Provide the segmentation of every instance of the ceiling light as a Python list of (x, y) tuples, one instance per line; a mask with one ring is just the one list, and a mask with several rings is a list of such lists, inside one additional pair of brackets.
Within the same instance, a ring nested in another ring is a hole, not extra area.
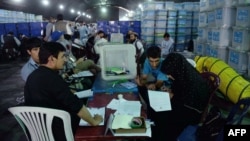
[(70, 10), (71, 13), (75, 13), (75, 10), (73, 9)]
[(12, 0), (13, 2), (17, 2), (18, 3), (24, 1), (22, 0)]
[(79, 11), (76, 13), (79, 15), (82, 13)]
[(49, 1), (47, 0), (43, 0), (42, 3), (42, 4), (46, 6), (49, 5)]
[(107, 11), (106, 7), (102, 7), (101, 10), (102, 13), (106, 13)]
[(65, 7), (61, 4), (60, 6), (59, 4), (59, 9), (63, 10), (64, 8)]

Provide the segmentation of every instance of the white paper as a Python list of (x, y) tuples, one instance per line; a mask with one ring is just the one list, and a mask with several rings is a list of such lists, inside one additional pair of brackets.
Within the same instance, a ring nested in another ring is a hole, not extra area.
[(141, 105), (140, 101), (129, 101), (123, 98), (122, 98), (118, 100), (116, 99), (112, 99), (108, 105), (107, 104), (107, 108), (109, 108), (113, 110), (116, 110), (115, 115), (131, 115), (136, 117), (141, 115)]
[(119, 105), (119, 100), (117, 99), (112, 99), (108, 105), (107, 104), (107, 108), (109, 108), (113, 110), (116, 110)]
[[(102, 116), (103, 118), (103, 122), (100, 123), (99, 126), (103, 126), (104, 125), (105, 117), (105, 107), (97, 108), (88, 108), (90, 107), (87, 108), (92, 116), (95, 116), (93, 115), (98, 114)], [(81, 118), (79, 125), (82, 126), (91, 126), (91, 125), (87, 123), (87, 122), (82, 119)]]
[(171, 106), (170, 97), (168, 92), (156, 91), (148, 90), (148, 93), (150, 105), (156, 112), (161, 111), (169, 111), (171, 110)]
[(128, 115), (115, 115), (112, 123), (112, 127), (110, 128), (114, 129), (118, 129), (120, 128), (127, 129), (132, 129), (130, 125), (131, 122), (134, 116)]
[(81, 98), (92, 97), (93, 95), (93, 91), (90, 89), (86, 90), (73, 93), (79, 97), (77, 98)]
[(87, 71), (82, 71), (76, 74), (74, 74), (71, 76), (77, 78), (78, 77), (82, 77), (93, 76), (93, 72), (92, 74), (89, 70), (85, 70)]
[(118, 115), (128, 115), (136, 117), (139, 117), (141, 114), (141, 105), (140, 101), (123, 101), (125, 102), (120, 102), (118, 107), (115, 113), (113, 114)]

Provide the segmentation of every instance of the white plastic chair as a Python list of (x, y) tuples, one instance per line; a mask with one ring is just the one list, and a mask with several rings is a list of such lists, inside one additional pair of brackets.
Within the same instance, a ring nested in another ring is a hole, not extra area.
[[(62, 119), (64, 127), (65, 134), (67, 141), (74, 141), (74, 137), (72, 132), (71, 123), (71, 118), (68, 112), (61, 110), (46, 108), (39, 107), (25, 106), (20, 106), (16, 107), (7, 108), (14, 116), (22, 128), (25, 133), (26, 136), (29, 141), (53, 141), (55, 140), (53, 136), (52, 127), (52, 121), (54, 117), (57, 117)], [(29, 132), (30, 135), (30, 139), (27, 133)]]

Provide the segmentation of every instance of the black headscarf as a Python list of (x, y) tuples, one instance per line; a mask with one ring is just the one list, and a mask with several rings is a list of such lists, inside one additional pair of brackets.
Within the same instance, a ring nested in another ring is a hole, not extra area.
[(188, 62), (184, 56), (178, 53), (171, 53), (166, 56), (166, 57), (162, 64), (161, 70), (164, 74), (169, 75), (171, 75), (174, 79), (171, 86), (172, 91), (174, 95), (174, 96), (171, 102), (174, 104), (178, 104), (187, 106), (200, 111), (203, 111), (207, 103), (209, 96), (209, 91), (208, 86), (206, 82), (201, 76), (199, 72)]

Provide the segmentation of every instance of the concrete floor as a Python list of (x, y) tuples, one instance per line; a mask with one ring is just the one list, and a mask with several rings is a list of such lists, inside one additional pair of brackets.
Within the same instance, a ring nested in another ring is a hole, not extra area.
[(20, 74), (20, 70), (23, 65), (24, 65), (25, 61), (20, 60), (22, 59), (16, 59), (18, 60), (8, 62), (6, 63), (0, 62), (0, 137), (1, 141), (25, 141), (27, 140), (24, 133), (12, 114), (9, 113), (7, 109), (10, 107), (22, 104), (23, 100), (22, 95), (23, 97), (23, 88), (25, 83), (24, 82), (21, 78)]

